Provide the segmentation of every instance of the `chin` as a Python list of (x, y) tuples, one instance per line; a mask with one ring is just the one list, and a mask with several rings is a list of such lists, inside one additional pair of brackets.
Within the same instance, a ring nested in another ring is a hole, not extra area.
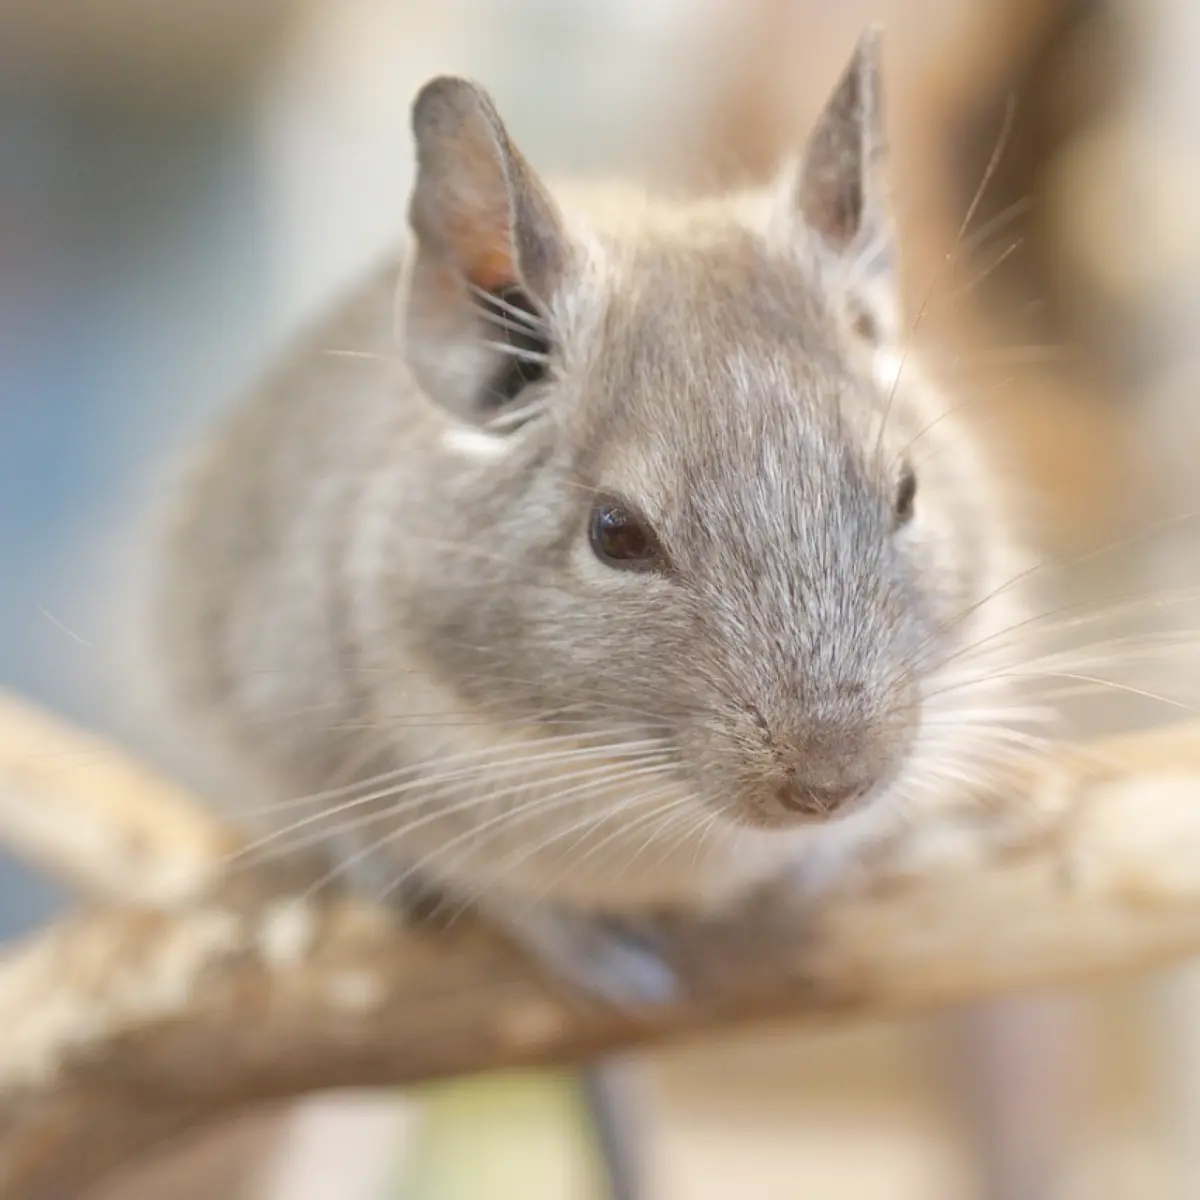
[(731, 806), (723, 806), (722, 813), (726, 820), (736, 828), (763, 831), (778, 831), (785, 832), (826, 828), (838, 820), (836, 813), (823, 815), (799, 813), (771, 803), (759, 804), (748, 802)]

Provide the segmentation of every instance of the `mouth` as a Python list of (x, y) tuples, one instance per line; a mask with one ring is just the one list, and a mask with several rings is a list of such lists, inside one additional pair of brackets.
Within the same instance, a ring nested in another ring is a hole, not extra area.
[(837, 790), (817, 788), (798, 789), (787, 787), (781, 788), (777, 794), (778, 803), (790, 813), (822, 821), (848, 810), (872, 790), (874, 785), (865, 785), (856, 788)]
[(784, 809), (774, 804), (757, 803), (740, 807), (727, 815), (734, 824), (745, 828), (783, 832), (800, 829), (815, 829), (829, 825), (836, 818), (829, 814), (821, 814), (802, 809)]
[(888, 791), (896, 775), (890, 774), (885, 778), (838, 795), (836, 803), (829, 804), (830, 796), (816, 795), (814, 799), (804, 794), (790, 795), (777, 792), (738, 807), (731, 815), (735, 822), (749, 828), (785, 832), (791, 830), (825, 828), (845, 821), (869, 807)]

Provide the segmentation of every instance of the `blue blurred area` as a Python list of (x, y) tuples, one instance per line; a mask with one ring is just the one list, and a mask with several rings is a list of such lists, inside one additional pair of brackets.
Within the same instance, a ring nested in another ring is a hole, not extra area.
[[(213, 83), (200, 102), (165, 105), (145, 79), (107, 101), (74, 89), (69, 75), (29, 67), (29, 57), (0, 44), (0, 684), (102, 733), (137, 739), (105, 613), (119, 578), (118, 533), (155, 500), (154, 485), (175, 447), (251, 376), (273, 343), (312, 311), (400, 225), (410, 163), (408, 104), (420, 81), (441, 70), (486, 76), (531, 153), (560, 170), (639, 160), (674, 120), (662, 81), (677, 10), (672, 0), (647, 7), (624, 0), (528, 0), (500, 5), (493, 0), (426, 0), (393, 7), (366, 2), (296, 8), (294, 37), (280, 58), (262, 57), (251, 85), (231, 97)], [(57, 895), (0, 860), (0, 938), (21, 930), (50, 910)], [(136, 21), (99, 56), (112, 77), (129, 75), (140, 24)], [(180, 71), (198, 48), (178, 41), (170, 69)], [(547, 108), (543, 97), (560, 93), (572, 102)]]
[[(0, 684), (101, 730), (113, 731), (112, 686), (93, 638), (94, 596), (110, 586), (103, 553), (96, 552), (124, 518), (131, 498), (163, 453), (247, 371), (263, 322), (266, 264), (259, 180), (245, 124), (237, 110), (179, 117), (97, 109), (30, 91), (0, 95), (0, 573)], [(41, 919), (63, 900), (57, 890), (11, 862), (0, 863), (0, 937), (9, 937)]]

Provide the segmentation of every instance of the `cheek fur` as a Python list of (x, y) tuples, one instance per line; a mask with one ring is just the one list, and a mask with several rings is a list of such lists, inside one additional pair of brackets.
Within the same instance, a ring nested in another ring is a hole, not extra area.
[(447, 428), (441, 436), (441, 448), (458, 459), (479, 463), (493, 462), (504, 457), (511, 445), (508, 439), (473, 427), (458, 425), (454, 425)]

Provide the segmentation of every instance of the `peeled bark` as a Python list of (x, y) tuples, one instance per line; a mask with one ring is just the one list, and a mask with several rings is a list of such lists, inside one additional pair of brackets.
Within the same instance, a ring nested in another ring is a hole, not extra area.
[[(1001, 840), (968, 829), (920, 837), (895, 850), (864, 879), (815, 905), (795, 896), (767, 893), (723, 924), (676, 926), (677, 966), (686, 985), (682, 1001), (639, 1016), (585, 1005), (555, 989), (516, 948), (466, 918), (442, 932), (399, 927), (387, 915), (344, 897), (288, 898), (267, 868), (252, 868), (220, 882), (211, 870), (234, 840), (178, 793), (100, 744), (8, 702), (0, 706), (0, 838), (110, 898), (123, 868), (132, 883), (174, 898), (101, 905), (68, 918), (0, 958), (0, 1192), (13, 1200), (64, 1198), (162, 1140), (258, 1102), (338, 1087), (407, 1084), (502, 1067), (584, 1060), (598, 1053), (763, 1020), (837, 1020), (909, 1010), (1148, 967), (1200, 951), (1200, 723), (1072, 751), (1037, 772), (1013, 804), (1024, 832)], [(68, 777), (45, 768), (85, 749), (93, 765)]]

